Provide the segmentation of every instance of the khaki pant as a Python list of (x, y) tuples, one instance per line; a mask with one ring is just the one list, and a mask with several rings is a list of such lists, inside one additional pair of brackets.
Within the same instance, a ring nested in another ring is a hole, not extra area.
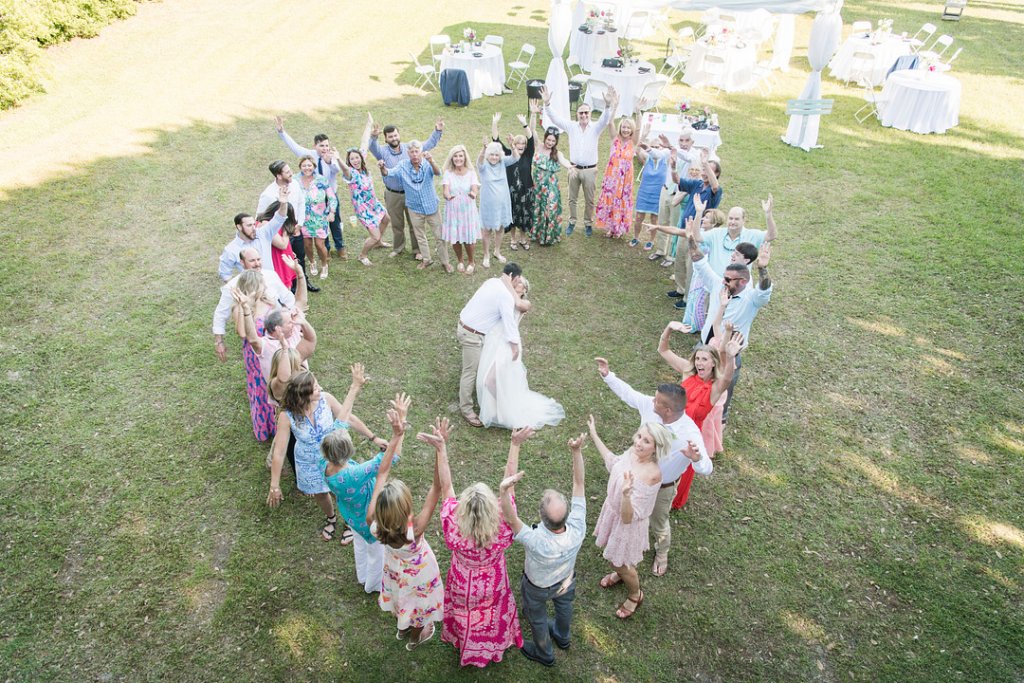
[(477, 374), (484, 337), (466, 330), (460, 322), (455, 333), (462, 352), (462, 368), (460, 381), (459, 396), (460, 411), (465, 417), (475, 413), (473, 399), (476, 386)]
[(418, 243), (419, 251), (425, 262), (432, 260), (426, 230), (428, 226), (435, 237), (439, 261), (442, 265), (447, 267), (449, 263), (449, 252), (447, 243), (441, 239), (441, 217), (439, 211), (428, 215), (418, 213), (410, 210), (409, 214), (414, 243)]
[(578, 203), (578, 196), (581, 185), (583, 189), (585, 201), (584, 225), (592, 228), (593, 222), (596, 168), (577, 170), (573, 177), (569, 177), (569, 222), (574, 225), (577, 221)]
[(672, 503), (676, 493), (676, 484), (661, 488), (656, 498), (656, 502), (650, 518), (650, 531), (654, 537), (655, 543), (655, 557), (667, 557), (671, 543), (671, 526), (669, 517)]
[[(404, 193), (395, 192), (385, 188), (385, 205), (389, 215), (392, 234), (393, 247), (394, 252), (403, 252), (405, 245), (405, 228), (409, 214), (406, 208)], [(412, 231), (411, 219), (409, 220), (410, 245), (413, 252), (419, 252), (419, 247), (416, 236)]]
[(688, 241), (681, 237), (679, 237), (674, 267), (675, 283), (677, 292), (686, 295), (689, 290), (690, 283), (692, 275), (692, 260), (690, 255)]
[[(663, 184), (659, 200), (658, 224), (678, 227), (679, 216), (681, 207), (672, 205), (672, 199), (678, 191), (674, 186), (672, 189), (666, 189)], [(668, 256), (670, 251), (672, 236), (659, 232), (656, 239), (654, 248), (656, 253)]]

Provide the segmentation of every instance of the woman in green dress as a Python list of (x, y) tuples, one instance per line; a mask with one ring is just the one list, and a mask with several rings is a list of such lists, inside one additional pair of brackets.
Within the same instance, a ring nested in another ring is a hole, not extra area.
[(558, 129), (550, 127), (545, 130), (543, 141), (534, 158), (532, 171), (534, 184), (533, 219), (530, 236), (535, 239), (539, 245), (547, 246), (560, 241), (562, 208), (558, 174), (560, 167), (565, 167), (571, 175), (575, 173), (575, 169), (557, 148), (559, 136)]

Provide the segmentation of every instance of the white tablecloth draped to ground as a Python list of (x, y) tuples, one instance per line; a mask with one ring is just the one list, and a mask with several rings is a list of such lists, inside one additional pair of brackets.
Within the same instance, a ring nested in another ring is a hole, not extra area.
[[(864, 33), (852, 35), (842, 44), (829, 64), (830, 75), (840, 80), (860, 80), (867, 75), (871, 84), (877, 86), (882, 85), (886, 75), (898, 57), (911, 53), (912, 49), (910, 41), (898, 35), (892, 35), (878, 39)], [(866, 69), (864, 74), (854, 73), (856, 65), (853, 58), (856, 51), (875, 55), (870, 69)]]
[[(485, 43), (479, 46), (470, 45), (467, 52), (457, 53), (449, 49), (442, 56), (440, 63), (441, 69), (459, 69), (466, 72), (468, 80), (472, 99), (478, 99), (484, 95), (493, 96), (502, 94), (505, 78), (505, 65), (501, 51), (497, 46)], [(483, 55), (477, 58), (475, 54)]]
[[(679, 114), (665, 114), (653, 112), (649, 112), (641, 119), (642, 125), (649, 126), (649, 136), (665, 135), (673, 145), (677, 145), (679, 134), (688, 123)], [(723, 143), (719, 131), (703, 129), (693, 131), (694, 147), (709, 149), (712, 158), (717, 158), (716, 150)]]
[(886, 81), (881, 96), (884, 103), (881, 110), (881, 122), (883, 126), (896, 128), (922, 134), (933, 133), (943, 134), (948, 129), (957, 126), (961, 94), (961, 82), (949, 75), (924, 69), (896, 71)]
[(590, 72), (595, 65), (599, 65), (603, 58), (615, 56), (619, 47), (618, 40), (618, 32), (609, 32), (602, 29), (594, 29), (592, 33), (581, 32), (578, 27), (572, 33), (570, 40), (570, 50), (567, 63), (579, 65), (583, 71)]
[(746, 43), (712, 46), (703, 38), (695, 43), (683, 77), (683, 82), (690, 85), (699, 85), (707, 80), (709, 76), (705, 69), (705, 58), (709, 53), (722, 57), (725, 62), (725, 72), (717, 86), (726, 91), (732, 92), (746, 90), (754, 87), (753, 70), (756, 63), (756, 47), (752, 44)]
[[(598, 66), (591, 72), (591, 78), (599, 80), (615, 88), (620, 98), (615, 116), (631, 116), (634, 112), (635, 98), (639, 96), (646, 84), (655, 80), (657, 73), (651, 62), (641, 61), (636, 64), (628, 64), (620, 69)], [(603, 110), (605, 106), (604, 100), (592, 100), (588, 89), (587, 100), (593, 108)], [(643, 68), (647, 68), (647, 72), (639, 72)]]

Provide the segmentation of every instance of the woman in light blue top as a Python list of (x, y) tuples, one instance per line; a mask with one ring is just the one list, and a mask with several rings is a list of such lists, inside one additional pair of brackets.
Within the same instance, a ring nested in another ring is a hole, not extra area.
[(511, 198), (505, 168), (518, 162), (519, 156), (515, 149), (508, 156), (504, 154), (500, 143), (494, 142), (487, 138), (478, 158), (478, 164), (480, 183), (480, 208), (484, 253), (482, 264), (484, 268), (490, 268), (491, 242), (493, 242), (493, 257), (501, 263), (507, 262), (500, 252), (504, 228), (512, 223), (512, 215)]

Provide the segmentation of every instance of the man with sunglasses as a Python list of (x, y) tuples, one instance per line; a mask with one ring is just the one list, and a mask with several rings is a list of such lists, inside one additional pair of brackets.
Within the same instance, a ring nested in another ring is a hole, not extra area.
[[(748, 266), (737, 262), (729, 262), (724, 268), (724, 274), (720, 275), (711, 267), (709, 255), (704, 254), (695, 238), (700, 229), (696, 225), (694, 219), (689, 218), (686, 225), (690, 253), (695, 273), (700, 277), (710, 292), (709, 308), (705, 323), (700, 333), (701, 341), (707, 345), (714, 336), (713, 323), (725, 299), (723, 322), (731, 322), (734, 329), (743, 335), (744, 349), (749, 342), (751, 325), (759, 310), (770, 301), (772, 284), (768, 271), (771, 249), (770, 242), (765, 243), (759, 252), (755, 262), (758, 270), (758, 281), (756, 286), (749, 286), (750, 272)], [(741, 354), (737, 354), (734, 373), (723, 412), (723, 424), (727, 421), (728, 411), (741, 368)]]
[(619, 102), (619, 96), (613, 87), (608, 88), (604, 97), (606, 106), (597, 123), (591, 121), (592, 107), (584, 101), (577, 106), (577, 122), (569, 122), (550, 109), (551, 94), (545, 86), (540, 92), (544, 103), (543, 115), (545, 121), (549, 121), (568, 133), (570, 143), (569, 158), (575, 173), (569, 175), (569, 195), (568, 200), (570, 217), (565, 233), (567, 237), (574, 231), (577, 220), (579, 190), (582, 185), (585, 199), (584, 223), (586, 236), (592, 235), (592, 222), (594, 210), (594, 198), (598, 157), (598, 145), (601, 134), (613, 118)]

